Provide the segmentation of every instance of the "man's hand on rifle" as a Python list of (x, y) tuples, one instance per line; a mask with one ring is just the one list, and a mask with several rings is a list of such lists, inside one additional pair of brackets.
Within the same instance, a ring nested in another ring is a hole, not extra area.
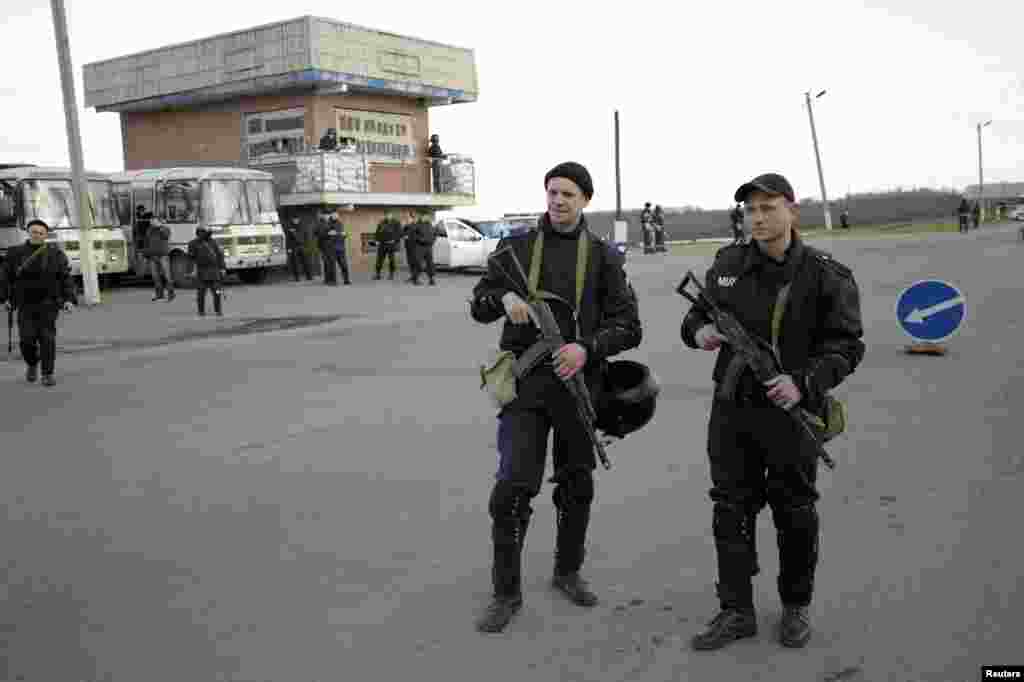
[(514, 324), (525, 324), (530, 322), (529, 307), (527, 303), (519, 296), (513, 292), (508, 292), (502, 298), (502, 302), (504, 306), (507, 317)]
[(709, 323), (701, 327), (695, 334), (695, 339), (698, 346), (705, 350), (712, 351), (717, 350), (726, 339), (717, 329), (714, 325)]
[(791, 376), (787, 374), (781, 374), (766, 382), (765, 385), (770, 387), (767, 393), (767, 397), (776, 405), (788, 411), (797, 405), (802, 399), (802, 393)]
[(575, 343), (569, 343), (558, 349), (553, 356), (555, 373), (563, 380), (567, 380), (571, 378), (585, 366), (587, 358), (587, 352), (585, 348), (579, 344)]

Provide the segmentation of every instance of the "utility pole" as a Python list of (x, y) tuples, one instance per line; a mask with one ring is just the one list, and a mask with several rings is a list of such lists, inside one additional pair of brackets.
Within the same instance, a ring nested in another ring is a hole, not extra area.
[(67, 27), (63, 0), (51, 0), (57, 51), (64, 102), (69, 150), (72, 168), (73, 190), (76, 200), (77, 220), (81, 233), (79, 242), (80, 264), (84, 290), (84, 302), (88, 305), (98, 305), (101, 301), (98, 280), (93, 254), (91, 230), (92, 222), (87, 184), (85, 178), (83, 158)]
[[(826, 230), (832, 230), (832, 224), (828, 201), (826, 192), (816, 130), (814, 120), (812, 103), (809, 90), (805, 94), (806, 103), (809, 117), (818, 173), (824, 213)], [(815, 96), (816, 99), (824, 95), (826, 91), (824, 89)]]
[(620, 144), (619, 112), (615, 109), (614, 116), (614, 140), (615, 162), (616, 192), (616, 212), (613, 230), (613, 241), (617, 243), (623, 243), (628, 241), (628, 222), (624, 220), (622, 213), (621, 194)]
[(991, 124), (991, 119), (983, 124), (978, 122), (977, 127), (978, 161), (979, 188), (978, 200), (981, 218), (983, 220), (985, 215), (984, 194), (983, 168), (982, 155), (982, 146), (981, 129)]

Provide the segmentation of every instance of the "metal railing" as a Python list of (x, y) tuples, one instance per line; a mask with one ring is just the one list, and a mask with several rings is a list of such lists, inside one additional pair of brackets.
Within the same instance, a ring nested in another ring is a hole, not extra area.
[(438, 193), (474, 196), (476, 175), (472, 157), (459, 154), (448, 154), (444, 159), (394, 157), (351, 150), (327, 151), (314, 150), (294, 153), (271, 153), (252, 158), (247, 162), (250, 167), (270, 172), (274, 177), (277, 191), (284, 194), (337, 192), (344, 193), (396, 192), (407, 193)]

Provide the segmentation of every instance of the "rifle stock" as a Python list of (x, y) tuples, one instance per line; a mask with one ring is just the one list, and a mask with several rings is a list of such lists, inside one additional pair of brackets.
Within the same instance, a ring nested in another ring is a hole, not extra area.
[[(732, 314), (720, 308), (708, 294), (692, 271), (688, 271), (683, 280), (677, 288), (677, 292), (693, 303), (706, 309), (714, 324), (732, 348), (734, 353), (741, 357), (752, 370), (757, 380), (763, 384), (779, 375), (780, 369), (770, 344), (749, 332)], [(835, 463), (824, 447), (819, 437), (807, 420), (806, 411), (802, 408), (796, 407), (786, 411), (798, 425), (803, 433), (813, 443), (818, 456), (830, 470), (835, 468)], [(691, 294), (686, 288), (692, 283), (697, 291), (696, 295)]]

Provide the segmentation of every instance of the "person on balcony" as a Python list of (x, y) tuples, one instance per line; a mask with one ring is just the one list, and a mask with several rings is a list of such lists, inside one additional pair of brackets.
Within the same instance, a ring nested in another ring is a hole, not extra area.
[(439, 137), (436, 133), (430, 136), (430, 143), (428, 147), (427, 154), (430, 159), (432, 172), (433, 188), (433, 192), (438, 193), (443, 191), (441, 176), (441, 160), (446, 158), (439, 144)]
[(325, 133), (320, 139), (319, 148), (322, 151), (335, 151), (338, 146), (337, 132), (335, 128), (328, 128)]

